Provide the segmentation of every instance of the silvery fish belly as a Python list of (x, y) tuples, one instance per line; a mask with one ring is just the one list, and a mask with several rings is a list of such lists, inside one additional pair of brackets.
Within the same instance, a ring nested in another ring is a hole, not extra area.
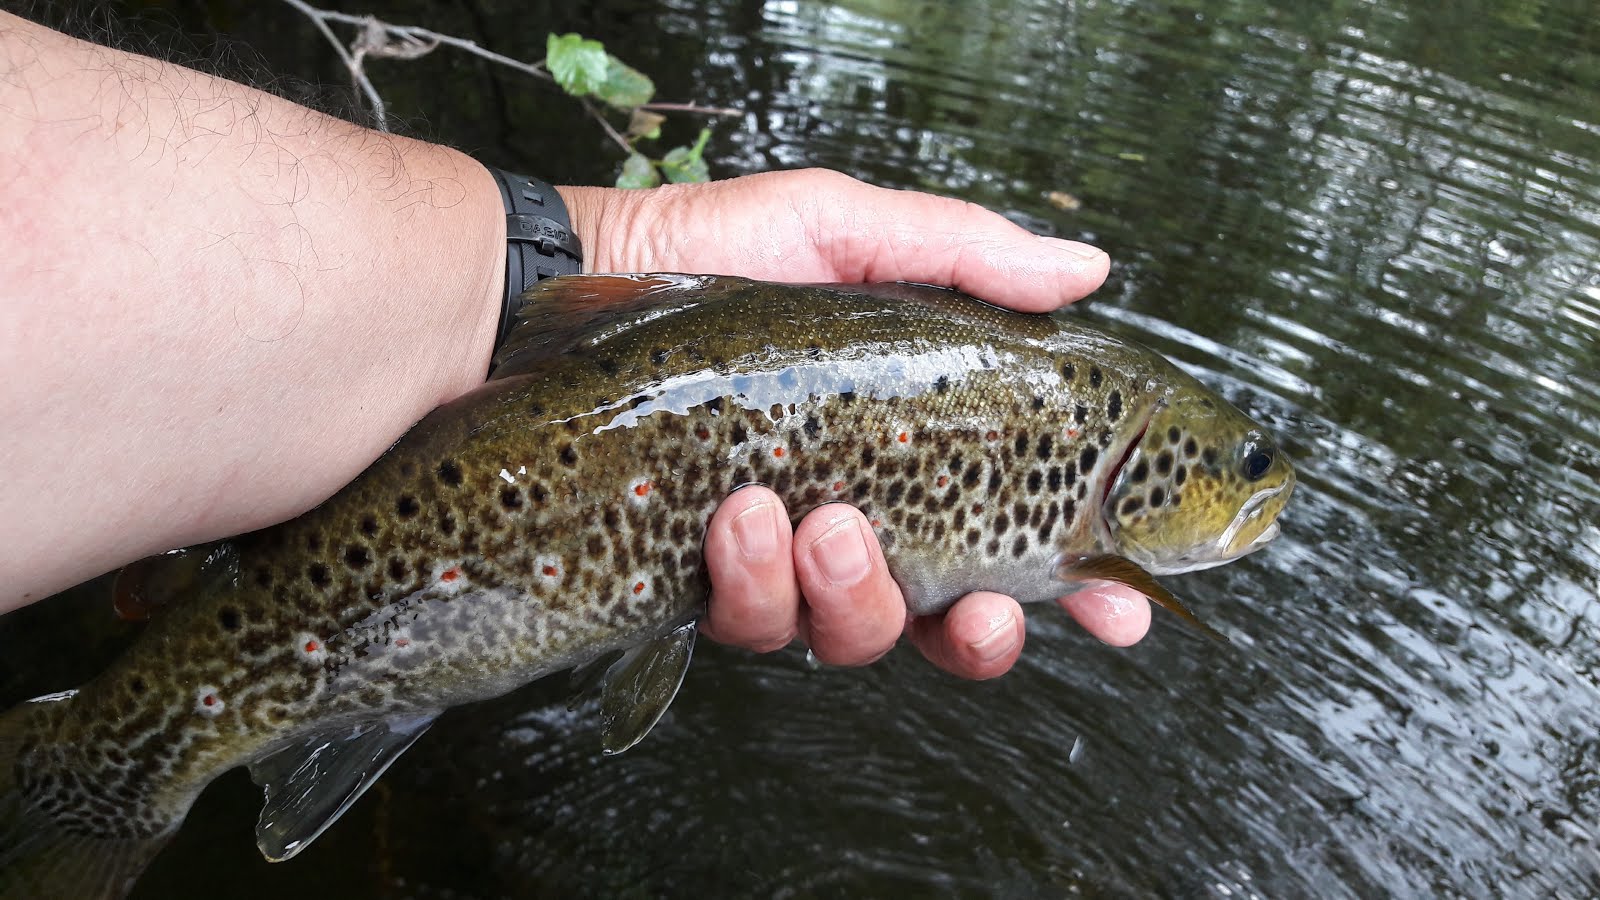
[(689, 660), (694, 622), (708, 594), (700, 547), (710, 513), (733, 488), (758, 481), (774, 488), (796, 518), (830, 500), (855, 504), (871, 519), (913, 613), (936, 613), (972, 589), (1000, 590), (1026, 601), (1051, 600), (1083, 581), (1123, 580), (1183, 615), (1188, 613), (1150, 577), (1229, 561), (1269, 541), (1294, 482), (1290, 467), (1261, 428), (1160, 356), (1064, 318), (1010, 313), (945, 290), (906, 286), (781, 286), (720, 277), (662, 275), (562, 278), (537, 287), (488, 384), (429, 415), (358, 479), (317, 509), (283, 525), (146, 564), (137, 579), (148, 596), (169, 595), (131, 651), (90, 684), (19, 706), (0, 719), (0, 897), (116, 896), (180, 824), (198, 791), (225, 769), (247, 764), (266, 794), (257, 839), (269, 859), (289, 858), (323, 831), (447, 707), (495, 696), (556, 670), (606, 664), (601, 709), (604, 747), (618, 752), (642, 737), (670, 702)]

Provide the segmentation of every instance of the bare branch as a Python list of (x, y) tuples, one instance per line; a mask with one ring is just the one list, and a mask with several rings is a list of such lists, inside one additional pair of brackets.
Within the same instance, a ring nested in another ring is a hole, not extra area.
[(587, 99), (580, 98), (581, 103), (586, 112), (600, 124), (610, 138), (626, 153), (631, 155), (635, 150), (632, 146), (605, 118)]
[(720, 107), (706, 107), (691, 103), (649, 102), (637, 107), (644, 110), (681, 112), (695, 114), (738, 117), (743, 115), (742, 111), (737, 109)]
[(310, 6), (300, 0), (283, 0), (308, 17), (334, 48), (349, 72), (354, 84), (367, 98), (372, 108), (377, 128), (381, 131), (388, 132), (386, 107), (379, 93), (364, 72), (361, 56), (352, 54), (338, 38), (327, 24), (327, 13)]

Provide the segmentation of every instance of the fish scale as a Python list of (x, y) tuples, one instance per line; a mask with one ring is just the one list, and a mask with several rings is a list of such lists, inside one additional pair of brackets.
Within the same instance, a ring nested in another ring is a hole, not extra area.
[[(26, 705), (0, 725), (0, 763), (12, 752), (15, 785), (0, 784), (0, 862), (31, 859), (5, 847), (7, 819), (40, 818), (64, 835), (118, 848), (112, 873), (130, 878), (180, 821), (200, 789), (228, 767), (252, 763), (260, 778), (308, 737), (348, 734), (368, 752), (392, 760), (438, 710), (499, 695), (534, 679), (618, 651), (668, 642), (701, 612), (709, 588), (700, 549), (707, 520), (730, 491), (752, 482), (772, 486), (794, 518), (834, 500), (856, 504), (871, 522), (913, 614), (938, 613), (970, 590), (995, 589), (1029, 602), (1056, 598), (1070, 583), (1061, 566), (1116, 549), (1105, 510), (1139, 499), (1128, 532), (1161, 508), (1225, 506), (1248, 490), (1160, 434), (1146, 455), (1144, 441), (1156, 416), (1188, 394), (1233, 417), (1206, 452), (1231, 453), (1248, 421), (1159, 356), (1064, 319), (1016, 314), (935, 289), (883, 285), (871, 291), (765, 285), (737, 279), (653, 276), (563, 279), (537, 291), (488, 384), (430, 414), (359, 478), (311, 513), (171, 563), (187, 595), (161, 610), (126, 656), (66, 700)], [(354, 797), (386, 763), (376, 758), (353, 769)], [(1120, 470), (1136, 454), (1144, 470), (1138, 486)], [(289, 856), (320, 832), (314, 828), (286, 845)], [(280, 807), (279, 819), (311, 815)], [(340, 773), (338, 756), (317, 763)], [(1190, 484), (1170, 484), (1175, 467)]]

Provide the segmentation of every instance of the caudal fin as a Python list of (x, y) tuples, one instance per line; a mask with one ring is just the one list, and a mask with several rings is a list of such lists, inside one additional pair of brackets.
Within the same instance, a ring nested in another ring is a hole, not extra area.
[(0, 900), (95, 900), (125, 897), (143, 869), (170, 837), (170, 832), (151, 838), (97, 836), (97, 829), (72, 814), (72, 795), (63, 785), (62, 773), (39, 771), (59, 761), (59, 757), (31, 750), (49, 731), (38, 727), (50, 712), (51, 703), (70, 703), (71, 693), (41, 698), (21, 705), (0, 716)]

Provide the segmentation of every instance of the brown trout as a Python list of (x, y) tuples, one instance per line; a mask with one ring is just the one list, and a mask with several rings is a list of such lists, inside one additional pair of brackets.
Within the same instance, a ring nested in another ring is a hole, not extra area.
[(1272, 539), (1295, 477), (1262, 428), (1158, 355), (1064, 318), (1011, 313), (948, 291), (907, 285), (787, 287), (719, 277), (658, 275), (562, 278), (535, 288), (490, 382), (427, 416), (356, 481), (302, 517), (152, 566), (151, 584), (183, 595), (158, 610), (132, 649), (88, 685), (24, 703), (0, 718), (0, 897), (118, 896), (177, 828), (200, 790), (225, 770), (247, 764), (266, 795), (256, 834), (268, 859), (290, 858), (328, 827), (444, 709), (502, 694), (551, 673), (613, 658), (601, 692), (602, 741), (609, 753), (627, 749), (651, 728), (678, 690), (708, 587), (700, 552), (704, 526), (729, 491), (756, 481), (775, 488), (794, 517), (831, 500), (856, 504), (872, 521), (911, 613), (935, 614), (969, 591), (989, 589), (1040, 602), (1094, 580), (1126, 581), (1186, 617), (1188, 613), (1151, 578), (1231, 561)]

